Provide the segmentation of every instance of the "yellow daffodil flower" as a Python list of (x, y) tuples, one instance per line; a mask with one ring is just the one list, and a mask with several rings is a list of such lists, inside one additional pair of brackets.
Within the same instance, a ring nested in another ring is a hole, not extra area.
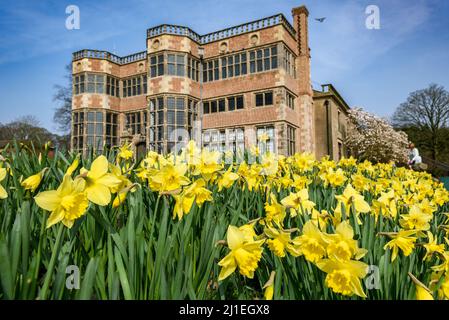
[(276, 271), (272, 271), (270, 275), (270, 277), (266, 284), (264, 285), (262, 289), (264, 289), (264, 296), (265, 300), (271, 300), (273, 299), (274, 291), (274, 283)]
[(125, 144), (119, 148), (119, 152), (117, 155), (117, 159), (120, 160), (120, 159), (127, 160), (132, 159), (134, 154), (132, 149), (132, 145), (130, 144)]
[(234, 226), (229, 226), (227, 232), (227, 242), (231, 252), (217, 264), (222, 267), (218, 280), (221, 281), (225, 279), (235, 271), (238, 266), (238, 268), (240, 273), (245, 276), (252, 279), (254, 277), (254, 273), (258, 266), (258, 263), (262, 256), (263, 247), (262, 246), (265, 240), (256, 240), (258, 241), (251, 240), (245, 237), (245, 232)]
[(194, 196), (187, 196), (184, 194), (181, 194), (177, 195), (173, 195), (173, 196), (175, 200), (175, 204), (173, 214), (173, 219), (177, 218), (176, 217), (180, 220), (182, 219), (184, 215), (189, 213), (193, 205), (195, 199)]
[(287, 251), (289, 253), (293, 256), (296, 257), (301, 254), (299, 246), (297, 242), (292, 241), (291, 237), (291, 233), (284, 230), (279, 230), (272, 227), (266, 227), (264, 231), (265, 235), (269, 238), (266, 242), (271, 251), (278, 257), (285, 257)]
[(327, 234), (324, 238), (327, 243), (327, 252), (328, 256), (332, 259), (337, 259), (341, 261), (349, 260), (353, 259), (358, 260), (362, 258), (367, 252), (367, 249), (359, 248), (357, 240), (354, 240), (354, 232), (352, 227), (348, 221), (344, 221), (339, 224), (336, 228), (336, 234)]
[[(0, 199), (5, 199), (9, 196), (8, 195), (6, 191), (2, 185), (0, 183)], [(7, 170), (4, 168), (0, 168), (0, 182), (1, 182), (5, 179), (7, 174)]]
[(176, 190), (190, 183), (190, 181), (185, 175), (188, 167), (184, 164), (177, 165), (175, 166), (171, 164), (166, 164), (154, 175), (149, 178), (150, 182), (150, 188), (156, 191), (163, 192), (167, 192)]
[(85, 169), (81, 169), (81, 176), (85, 179), (86, 183), (86, 187), (85, 191), (89, 200), (90, 201), (98, 205), (103, 206), (108, 205), (111, 201), (111, 188), (115, 188), (121, 184), (121, 180), (116, 177), (115, 175), (108, 173), (109, 163), (105, 156), (100, 156), (93, 161), (91, 167), (90, 172)]
[(343, 185), (347, 179), (342, 169), (340, 168), (339, 167), (336, 171), (332, 168), (329, 168), (328, 170), (320, 175), (320, 177), (326, 187), (330, 185), (330, 186), (334, 187), (338, 187)]
[(424, 214), (418, 206), (414, 205), (410, 209), (409, 214), (405, 214), (401, 215), (401, 218), (399, 222), (402, 228), (409, 230), (419, 230), (426, 231), (430, 229), (430, 224), (428, 223), (432, 220), (433, 216), (431, 215)]
[(418, 231), (412, 230), (402, 230), (397, 233), (395, 233), (388, 235), (393, 239), (384, 245), (384, 251), (388, 248), (392, 250), (391, 263), (396, 259), (400, 248), (404, 255), (405, 256), (409, 256), (413, 251), (415, 247), (415, 243), (417, 239), (416, 237), (411, 237)]
[(325, 284), (335, 292), (343, 295), (350, 296), (355, 294), (366, 299), (366, 295), (363, 290), (360, 279), (364, 278), (368, 271), (368, 265), (362, 262), (349, 260), (347, 261), (342, 261), (330, 259), (323, 259), (316, 263), (319, 269), (326, 273)]
[(285, 206), (286, 208), (291, 209), (290, 213), (292, 217), (296, 216), (299, 211), (306, 213), (306, 211), (310, 211), (315, 207), (315, 203), (309, 200), (309, 194), (307, 189), (303, 189), (296, 193), (292, 193), (288, 196), (281, 200), (281, 204)]
[(426, 249), (426, 253), (423, 259), (424, 260), (430, 259), (431, 257), (434, 253), (438, 253), (443, 254), (445, 249), (445, 245), (443, 244), (437, 244), (437, 240), (436, 236), (435, 239), (433, 235), (430, 231), (427, 231), (428, 241), (428, 243), (422, 246)]
[(416, 300), (434, 300), (433, 296), (429, 288), (428, 288), (414, 276), (409, 272), (408, 274), (409, 276), (415, 284), (416, 292)]
[(217, 183), (219, 188), (218, 191), (220, 192), (223, 188), (227, 189), (231, 187), (234, 183), (235, 181), (239, 179), (239, 175), (231, 171), (233, 167), (229, 167), (229, 169), (223, 173), (223, 175), (218, 179)]
[(48, 169), (49, 168), (44, 168), (43, 170), (36, 174), (29, 177), (21, 182), (21, 186), (26, 190), (31, 190), (29, 191), (34, 192), (39, 186), (45, 173)]
[(267, 201), (265, 204), (265, 210), (266, 216), (264, 220), (263, 219), (264, 223), (269, 224), (274, 223), (279, 226), (283, 226), (283, 221), (285, 217), (285, 207), (278, 203), (278, 202), (275, 195), (272, 192), (270, 195), (270, 202)]
[(342, 195), (335, 196), (336, 200), (338, 200), (338, 204), (335, 210), (337, 212), (341, 212), (341, 206), (343, 205), (348, 215), (352, 207), (355, 209), (355, 215), (356, 213), (358, 223), (361, 224), (361, 220), (359, 218), (359, 213), (368, 213), (371, 209), (368, 203), (364, 199), (363, 195), (359, 194), (352, 186), (351, 184), (348, 184), (345, 189)]
[(78, 168), (80, 160), (79, 159), (79, 154), (74, 160), (70, 166), (68, 168), (66, 172), (66, 175), (70, 175), (70, 177), (77, 168)]
[(46, 227), (48, 228), (61, 221), (66, 227), (71, 228), (73, 225), (74, 221), (84, 215), (88, 206), (88, 201), (84, 189), (86, 184), (84, 180), (79, 178), (74, 180), (68, 175), (65, 175), (62, 183), (57, 190), (45, 191), (40, 193), (34, 198), (38, 206), (47, 211), (50, 211), (51, 213), (47, 221)]
[(258, 138), (260, 142), (265, 143), (271, 138), (267, 135), (269, 134), (263, 133), (262, 133)]
[(311, 262), (315, 263), (320, 260), (325, 256), (326, 252), (326, 246), (327, 244), (324, 238), (324, 235), (310, 220), (305, 223), (303, 227), (302, 234), (294, 239), (293, 242), (299, 246), (302, 255), (304, 255), (305, 259)]

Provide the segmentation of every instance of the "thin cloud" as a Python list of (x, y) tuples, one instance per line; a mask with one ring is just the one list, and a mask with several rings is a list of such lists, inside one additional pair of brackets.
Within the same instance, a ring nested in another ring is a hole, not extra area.
[(410, 5), (410, 1), (400, 0), (402, 1), (381, 1), (378, 5), (380, 9), (381, 25), (381, 30), (370, 30), (365, 27), (365, 13), (366, 3), (352, 1), (334, 9), (325, 29), (317, 30), (312, 37), (313, 60), (314, 64), (320, 72), (320, 78), (324, 78), (329, 75), (333, 77), (340, 77), (347, 76), (348, 72), (359, 72), (369, 65), (373, 63), (381, 56), (387, 54), (390, 50), (404, 42), (428, 21), (431, 12), (429, 4), (421, 0)]

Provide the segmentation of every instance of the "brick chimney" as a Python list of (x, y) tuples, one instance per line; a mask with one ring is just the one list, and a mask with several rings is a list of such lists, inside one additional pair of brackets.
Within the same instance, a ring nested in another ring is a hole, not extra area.
[(292, 9), (293, 22), (296, 33), (296, 37), (298, 48), (298, 57), (296, 65), (296, 68), (298, 72), (299, 90), (299, 94), (304, 94), (313, 95), (311, 84), (310, 59), (310, 50), (308, 40), (308, 19), (309, 13), (308, 9), (304, 6), (300, 6)]
[(316, 141), (315, 136), (314, 111), (313, 104), (313, 92), (311, 84), (310, 50), (308, 40), (308, 18), (309, 14), (308, 10), (305, 6), (301, 6), (292, 9), (293, 22), (293, 26), (296, 32), (296, 39), (298, 48), (296, 62), (296, 70), (298, 90), (299, 120), (301, 125), (300, 136), (300, 151), (315, 154), (315, 145)]

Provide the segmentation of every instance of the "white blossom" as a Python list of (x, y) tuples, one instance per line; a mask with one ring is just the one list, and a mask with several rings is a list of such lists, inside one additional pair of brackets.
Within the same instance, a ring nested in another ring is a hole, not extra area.
[(408, 153), (407, 149), (409, 142), (408, 137), (404, 132), (395, 130), (386, 119), (380, 118), (359, 108), (355, 108), (350, 110), (348, 117), (349, 122), (347, 136), (345, 143), (351, 151), (353, 155), (361, 160), (369, 160), (373, 162), (388, 162), (392, 161), (398, 163), (406, 163)]

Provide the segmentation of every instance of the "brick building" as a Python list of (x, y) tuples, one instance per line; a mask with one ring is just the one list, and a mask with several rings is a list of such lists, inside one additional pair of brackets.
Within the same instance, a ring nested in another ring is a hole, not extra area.
[[(321, 152), (329, 147), (320, 145), (329, 141), (323, 138), (314, 110), (314, 95), (321, 101), (322, 95), (312, 90), (310, 71), (310, 51), (308, 43), (308, 10), (303, 6), (292, 9), (293, 25), (281, 14), (200, 36), (188, 27), (169, 25), (161, 25), (147, 30), (146, 51), (123, 57), (119, 57), (106, 51), (84, 50), (73, 53), (72, 149), (85, 150), (91, 146), (98, 150), (132, 140), (138, 147), (164, 152), (171, 152), (177, 140), (193, 138), (212, 150), (237, 150), (257, 144), (262, 148), (286, 155), (301, 152)], [(264, 143), (259, 142), (259, 137), (265, 133), (270, 138)]]

